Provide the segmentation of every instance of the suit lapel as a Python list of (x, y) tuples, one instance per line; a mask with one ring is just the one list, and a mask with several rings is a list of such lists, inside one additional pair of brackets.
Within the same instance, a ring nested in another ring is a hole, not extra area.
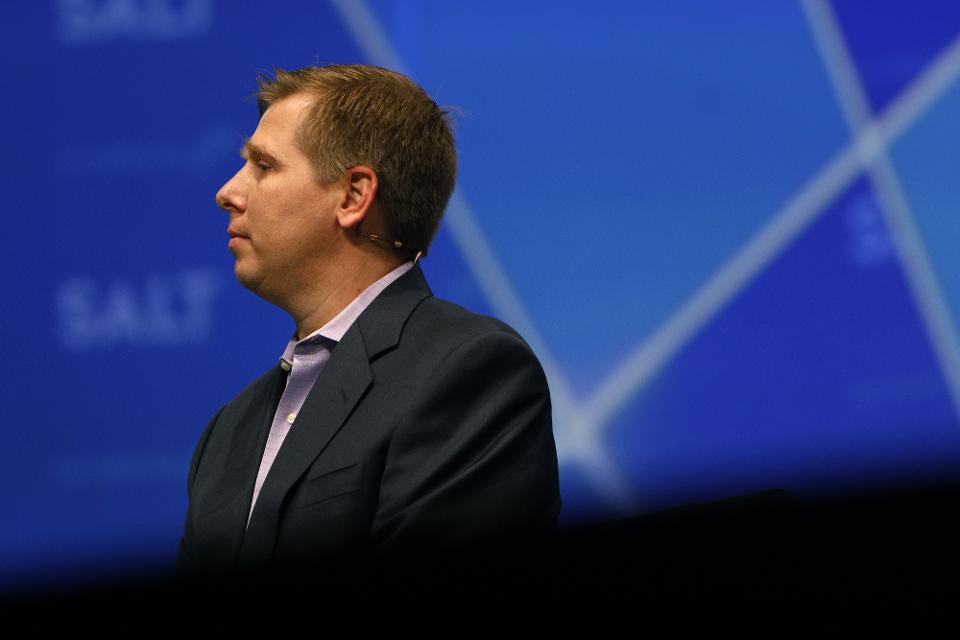
[[(307, 397), (270, 470), (262, 488), (243, 540), (240, 561), (245, 564), (258, 564), (270, 560), (275, 541), (283, 500), (294, 483), (302, 476), (344, 424), (369, 387), (373, 379), (369, 363), (376, 356), (397, 344), (404, 324), (418, 303), (431, 294), (419, 266), (415, 266), (384, 290), (358, 318), (334, 349), (315, 385)], [(259, 451), (262, 456), (266, 434), (259, 441)], [(252, 463), (255, 469), (260, 464), (258, 459)], [(250, 495), (245, 502), (249, 509)]]
[(233, 563), (242, 542), (257, 472), (275, 409), (283, 389), (283, 374), (278, 365), (265, 374), (223, 412), (217, 427), (232, 434), (223, 475), (205, 498), (198, 524), (204, 531), (203, 538), (216, 541), (217, 549), (211, 550), (227, 564)]
[(269, 560), (274, 544), (281, 505), (289, 489), (306, 470), (337, 432), (372, 380), (362, 340), (357, 332), (348, 333), (336, 347), (316, 384), (307, 397), (293, 426), (288, 433), (264, 482), (243, 541), (240, 561), (244, 564), (258, 564)]

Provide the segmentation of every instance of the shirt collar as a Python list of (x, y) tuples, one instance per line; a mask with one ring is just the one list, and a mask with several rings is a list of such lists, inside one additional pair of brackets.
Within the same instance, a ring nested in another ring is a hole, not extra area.
[(408, 261), (385, 275), (370, 285), (362, 292), (344, 309), (319, 329), (298, 342), (296, 332), (288, 343), (280, 359), (280, 365), (285, 371), (289, 371), (292, 366), (295, 347), (299, 345), (313, 345), (319, 343), (338, 343), (350, 327), (360, 315), (384, 289), (414, 266), (415, 261)]

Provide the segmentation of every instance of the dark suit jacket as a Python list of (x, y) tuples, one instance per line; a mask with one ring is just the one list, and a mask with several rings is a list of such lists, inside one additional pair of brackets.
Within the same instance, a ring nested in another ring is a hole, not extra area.
[(285, 386), (281, 367), (273, 367), (217, 412), (201, 434), (187, 475), (189, 504), (177, 562), (182, 569), (211, 569), (282, 564), (299, 565), (358, 552), (362, 554), (427, 545), (442, 550), (506, 536), (548, 531), (555, 527), (560, 505), (557, 459), (547, 384), (541, 366), (526, 343), (506, 324), (433, 297), (418, 265), (391, 284), (366, 309), (335, 348), (285, 440), (263, 486), (247, 529), (246, 525), (255, 479), (275, 409)]

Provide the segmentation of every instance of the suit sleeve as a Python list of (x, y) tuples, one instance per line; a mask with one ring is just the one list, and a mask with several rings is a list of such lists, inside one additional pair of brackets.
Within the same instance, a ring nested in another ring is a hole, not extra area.
[(207, 424), (202, 432), (191, 459), (187, 477), (188, 510), (185, 517), (184, 532), (181, 538), (178, 550), (177, 566), (178, 570), (183, 571), (189, 570), (191, 564), (188, 549), (188, 540), (192, 540), (192, 519), (190, 511), (190, 504), (192, 500), (193, 487), (199, 463), (213, 428), (226, 406), (224, 404)]
[(560, 507), (557, 453), (552, 429), (551, 406), (546, 379), (539, 363), (525, 342), (510, 332), (496, 331), (469, 338), (450, 352), (423, 385), (389, 445), (373, 532), (374, 544), (382, 551), (429, 548), (434, 551), (511, 539), (530, 534), (548, 533), (555, 529)]

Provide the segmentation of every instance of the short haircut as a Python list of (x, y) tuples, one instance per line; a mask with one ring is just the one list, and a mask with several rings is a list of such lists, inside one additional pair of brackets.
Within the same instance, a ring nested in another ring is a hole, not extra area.
[(420, 86), (404, 75), (381, 67), (362, 65), (333, 65), (320, 67), (313, 66), (291, 71), (276, 69), (273, 77), (259, 76), (258, 104), (261, 116), (273, 102), (297, 94), (313, 96), (315, 100), (297, 133), (297, 143), (313, 164), (317, 183), (330, 184), (352, 166), (367, 165), (376, 172), (378, 179), (376, 200), (393, 237), (407, 247), (426, 252), (434, 236), (455, 185), (457, 159), (449, 111), (440, 108)]

